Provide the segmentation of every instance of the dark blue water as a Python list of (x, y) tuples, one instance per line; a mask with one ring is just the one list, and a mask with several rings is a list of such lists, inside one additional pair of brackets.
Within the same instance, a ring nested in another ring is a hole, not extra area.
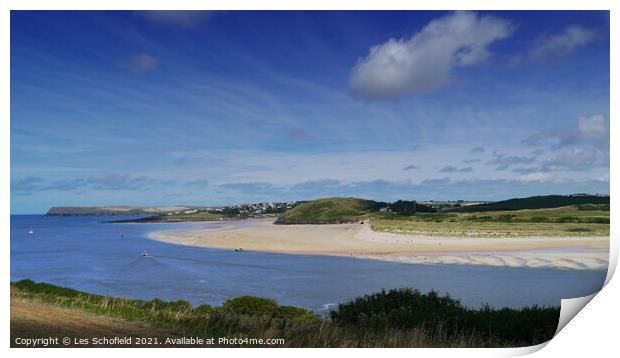
[[(254, 295), (272, 298), (283, 304), (304, 307), (319, 311), (331, 305), (383, 289), (409, 287), (427, 291), (433, 289), (460, 299), (464, 304), (475, 307), (485, 302), (495, 306), (520, 307), (526, 305), (559, 305), (561, 299), (584, 296), (599, 290), (604, 282), (606, 270), (580, 270), (495, 267), (468, 265), (414, 265), (348, 258), (240, 252), (179, 246), (150, 240), (145, 235), (151, 231), (210, 226), (215, 229), (228, 223), (198, 224), (105, 224), (101, 222), (119, 217), (52, 217), (11, 215), (11, 281), (27, 278), (93, 293), (144, 299), (160, 298), (168, 300), (185, 299), (194, 304), (219, 304), (228, 299), (242, 295)], [(151, 254), (149, 258), (141, 257), (144, 250)], [(124, 238), (119, 235), (123, 230)]]

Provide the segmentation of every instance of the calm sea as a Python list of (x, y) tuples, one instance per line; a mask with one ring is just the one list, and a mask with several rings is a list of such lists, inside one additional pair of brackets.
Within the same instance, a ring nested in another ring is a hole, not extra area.
[[(559, 305), (561, 299), (584, 296), (599, 290), (604, 282), (606, 270), (539, 269), (477, 266), (471, 265), (424, 265), (404, 264), (349, 258), (240, 252), (179, 246), (150, 240), (146, 236), (149, 231), (200, 228), (218, 229), (229, 223), (173, 224), (106, 224), (101, 222), (120, 217), (48, 217), (37, 215), (13, 215), (11, 219), (11, 281), (27, 278), (93, 293), (144, 299), (160, 298), (167, 300), (185, 299), (194, 304), (207, 303), (217, 305), (228, 299), (242, 295), (252, 295), (273, 298), (282, 304), (298, 306), (320, 311), (359, 296), (384, 289), (410, 287), (424, 291), (435, 290), (459, 299), (468, 306), (477, 307), (484, 303), (497, 307), (520, 307), (526, 305)], [(240, 221), (234, 225), (247, 225), (252, 223)], [(152, 257), (142, 257), (143, 252), (148, 252)]]

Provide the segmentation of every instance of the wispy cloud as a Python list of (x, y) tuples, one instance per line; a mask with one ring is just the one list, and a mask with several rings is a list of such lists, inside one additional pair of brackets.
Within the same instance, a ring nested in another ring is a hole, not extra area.
[(194, 10), (149, 10), (147, 11), (136, 11), (136, 14), (156, 23), (181, 27), (184, 28), (191, 28), (196, 26), (209, 20), (209, 18), (213, 15), (214, 11)]
[(135, 176), (115, 174), (99, 174), (85, 178), (66, 178), (50, 180), (46, 180), (40, 177), (29, 176), (13, 180), (11, 190), (17, 192), (32, 192), (55, 191), (74, 191), (87, 189), (96, 191), (99, 190), (107, 191), (128, 190), (141, 190), (157, 182), (156, 180), (145, 176)]
[(535, 159), (534, 157), (530, 157), (513, 155), (507, 155), (496, 150), (493, 153), (493, 157), (487, 164), (496, 165), (496, 170), (500, 171), (505, 170), (514, 165), (523, 164), (527, 164), (532, 163)]
[(454, 166), (448, 165), (450, 166), (446, 166), (440, 169), (439, 172), (444, 173), (448, 173), (467, 172), (472, 172), (473, 170), (473, 168), (471, 166), (460, 168)]
[(206, 187), (208, 184), (209, 186), (209, 181), (205, 179), (201, 179), (197, 180), (194, 180), (183, 183), (183, 186), (188, 187), (197, 187), (195, 188)]
[(139, 54), (133, 55), (119, 62), (119, 67), (135, 72), (143, 73), (148, 72), (155, 70), (158, 66), (158, 61), (152, 55), (145, 53), (141, 53)]
[(529, 51), (528, 56), (531, 61), (539, 61), (547, 59), (568, 56), (578, 48), (586, 45), (590, 43), (595, 39), (596, 33), (594, 30), (586, 28), (580, 25), (573, 25), (565, 27), (561, 32), (554, 34), (549, 34), (543, 35), (537, 39), (534, 45)]
[(538, 173), (561, 172), (586, 172), (590, 171), (594, 168), (605, 168), (609, 167), (609, 153), (597, 148), (589, 147), (571, 147), (563, 148), (537, 163), (536, 165), (523, 167), (515, 167), (512, 171), (517, 173), (526, 174), (540, 172)]
[(535, 173), (516, 179), (481, 179), (453, 180), (446, 178), (427, 179), (419, 183), (414, 183), (407, 181), (391, 181), (381, 180), (346, 182), (330, 179), (303, 182), (290, 186), (279, 186), (263, 182), (230, 184), (223, 186), (226, 190), (224, 195), (232, 200), (237, 197), (245, 197), (249, 195), (257, 201), (272, 200), (305, 200), (319, 197), (334, 196), (355, 196), (387, 201), (402, 199), (426, 200), (431, 199), (439, 200), (444, 199), (490, 200), (506, 199), (513, 196), (516, 191), (522, 196), (549, 194), (567, 194), (579, 192), (591, 192), (608, 193), (609, 182), (605, 180), (564, 180), (560, 188), (554, 175)]
[(419, 168), (418, 167), (418, 166), (411, 164), (412, 165), (408, 165), (402, 168), (402, 170), (407, 171), (415, 169)]
[(371, 48), (367, 56), (359, 60), (351, 72), (349, 82), (351, 89), (355, 95), (371, 99), (392, 99), (408, 94), (418, 95), (435, 91), (452, 82), (452, 73), (455, 68), (479, 65), (487, 61), (493, 55), (488, 48), (492, 43), (510, 36), (515, 28), (510, 21), (499, 17), (468, 12), (456, 12), (432, 21), (409, 39), (391, 39), (384, 43)]
[(11, 192), (31, 192), (36, 190), (45, 182), (42, 178), (34, 176), (27, 176), (25, 177), (11, 180)]

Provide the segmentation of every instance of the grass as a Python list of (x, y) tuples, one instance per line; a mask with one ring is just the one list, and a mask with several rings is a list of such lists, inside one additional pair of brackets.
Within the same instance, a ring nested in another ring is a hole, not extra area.
[(178, 213), (171, 215), (162, 215), (157, 217), (157, 221), (166, 222), (175, 222), (198, 221), (211, 221), (229, 219), (229, 218), (219, 212), (215, 212), (208, 210), (204, 209), (194, 213)]
[(379, 231), (434, 236), (491, 237), (562, 236), (609, 236), (609, 216), (608, 205), (591, 205), (578, 205), (546, 209), (531, 209), (511, 211), (463, 212), (419, 213), (412, 216), (395, 215), (391, 213), (379, 213), (373, 216), (373, 228)]
[(276, 224), (325, 224), (354, 222), (366, 218), (370, 214), (377, 211), (377, 202), (369, 200), (354, 198), (325, 198), (306, 202), (290, 210), (283, 214), (277, 219)]
[[(208, 305), (192, 306), (187, 301), (135, 300), (96, 295), (23, 279), (11, 285), (11, 299), (64, 308), (69, 312), (107, 317), (147, 326), (158, 332), (160, 336), (180, 337), (185, 336), (243, 338), (283, 338), (285, 347), (501, 347), (522, 346), (540, 343), (551, 338), (558, 321), (559, 309), (534, 307), (517, 310), (505, 308), (497, 310), (486, 307), (476, 310), (464, 308), (458, 301), (446, 296), (440, 296), (433, 292), (425, 294), (410, 290), (393, 290), (359, 298), (341, 305), (331, 313), (331, 319), (319, 316), (305, 309), (280, 305), (269, 299), (245, 296), (226, 301), (222, 306), (214, 307)], [(33, 330), (29, 335), (34, 338), (42, 332)], [(20, 334), (30, 333), (21, 329)]]

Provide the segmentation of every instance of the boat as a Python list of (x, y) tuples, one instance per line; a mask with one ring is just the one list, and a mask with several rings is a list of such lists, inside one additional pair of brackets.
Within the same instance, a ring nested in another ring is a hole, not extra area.
[(122, 230), (120, 233), (120, 237), (123, 238), (124, 238), (124, 233)]
[(143, 252), (142, 257), (150, 257), (151, 255), (146, 252)]
[(237, 249), (236, 247), (235, 252), (240, 252), (244, 251), (244, 249), (240, 247), (238, 248)]
[(28, 232), (29, 236), (30, 235), (34, 234), (34, 232), (31, 228)]

